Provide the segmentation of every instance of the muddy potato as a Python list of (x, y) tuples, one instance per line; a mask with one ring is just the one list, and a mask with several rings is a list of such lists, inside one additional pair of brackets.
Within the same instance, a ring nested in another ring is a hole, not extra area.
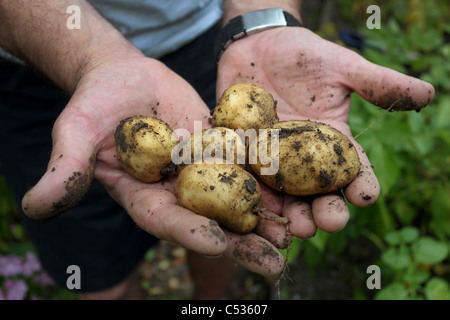
[(233, 129), (241, 129), (244, 131), (251, 128), (256, 130), (269, 127), (279, 121), (276, 111), (276, 103), (271, 94), (264, 89), (256, 85), (249, 83), (238, 83), (226, 89), (220, 99), (212, 114), (212, 123), (213, 127), (225, 127)]
[(233, 130), (223, 127), (207, 128), (194, 133), (187, 139), (180, 143), (179, 147), (173, 150), (174, 154), (172, 158), (177, 165), (177, 173), (190, 164), (203, 162), (210, 163), (220, 163), (237, 164), (244, 167), (246, 162), (247, 149), (241, 137)]
[(184, 168), (179, 175), (177, 181), (178, 197), (180, 205), (198, 214), (205, 216), (218, 222), (234, 232), (241, 234), (247, 233), (253, 230), (256, 226), (260, 218), (258, 214), (261, 211), (262, 199), (261, 189), (256, 180), (252, 175), (237, 165), (231, 164), (203, 164), (191, 164)]
[(172, 148), (178, 144), (178, 140), (173, 140), (172, 135), (173, 131), (168, 124), (161, 120), (153, 117), (141, 116), (134, 116), (122, 120), (117, 127), (115, 133), (116, 148), (117, 158), (124, 170), (137, 179), (141, 181), (150, 183), (159, 181), (167, 174), (171, 172), (174, 168), (171, 157)]
[(255, 173), (259, 176), (264, 183), (277, 190), (294, 195), (309, 195), (327, 193), (344, 187), (356, 178), (360, 168), (360, 162), (356, 149), (348, 138), (339, 131), (323, 123), (296, 120), (280, 122), (271, 127), (279, 130), (279, 169), (275, 174), (261, 175), (261, 168), (266, 167), (261, 164), (260, 158), (255, 156), (257, 152), (256, 145), (263, 143), (268, 145), (267, 149), (270, 153), (271, 138), (265, 140), (263, 135), (260, 139), (255, 139), (250, 147), (250, 157), (257, 160), (250, 160), (250, 165)]

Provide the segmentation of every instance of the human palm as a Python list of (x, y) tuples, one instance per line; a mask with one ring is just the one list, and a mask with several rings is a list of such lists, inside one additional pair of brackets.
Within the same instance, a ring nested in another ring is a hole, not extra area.
[[(244, 82), (254, 83), (268, 90), (277, 102), (277, 112), (280, 120), (306, 119), (327, 123), (347, 135), (356, 147), (361, 161), (361, 169), (357, 177), (344, 191), (347, 201), (356, 206), (366, 206), (374, 203), (379, 196), (380, 188), (368, 158), (362, 148), (352, 136), (347, 121), (351, 103), (350, 94), (355, 91), (365, 99), (382, 108), (396, 110), (418, 110), (431, 101), (434, 95), (434, 89), (430, 84), (369, 62), (353, 51), (323, 39), (305, 28), (284, 27), (265, 31), (232, 43), (223, 54), (219, 64), (217, 93), (219, 97), (226, 88), (235, 83)], [(349, 213), (341, 193), (335, 193), (309, 199), (279, 194), (272, 211), (289, 217), (291, 221), (290, 230), (292, 234), (304, 238), (314, 235), (316, 227), (331, 232), (342, 229), (348, 221)]]
[(123, 207), (140, 228), (159, 238), (173, 242), (198, 253), (211, 256), (224, 255), (232, 260), (236, 260), (250, 270), (267, 276), (276, 274), (283, 268), (283, 257), (270, 242), (254, 234), (250, 234), (241, 236), (221, 229), (217, 223), (194, 213), (178, 205), (175, 175), (156, 183), (143, 183), (133, 178), (122, 169), (116, 157), (116, 146), (114, 138), (114, 130), (122, 119), (135, 115), (146, 115), (155, 116), (165, 121), (174, 129), (185, 129), (193, 133), (196, 121), (201, 121), (203, 127), (208, 127), (209, 109), (190, 85), (162, 64), (155, 60), (142, 57), (131, 59), (122, 59), (98, 65), (86, 74), (80, 81), (68, 104), (55, 123), (52, 134), (53, 148), (47, 170), (41, 179), (23, 198), (22, 207), (28, 216), (39, 219), (47, 219), (64, 212), (76, 205), (88, 189), (93, 178), (99, 179), (111, 196)]
[[(173, 128), (181, 128), (193, 131), (194, 120), (203, 121), (206, 126), (209, 110), (195, 91), (182, 79), (162, 64), (154, 60), (135, 56), (133, 60), (108, 62), (95, 67), (81, 79), (68, 104), (55, 122), (52, 134), (53, 148), (47, 171), (37, 185), (26, 194), (22, 202), (23, 210), (31, 217), (45, 219), (70, 209), (80, 200), (88, 189), (93, 178), (100, 180), (114, 199), (130, 213), (130, 215), (141, 228), (158, 237), (183, 244), (188, 248), (210, 255), (221, 254), (225, 247), (225, 241), (209, 244), (207, 237), (218, 233), (218, 226), (210, 225), (209, 220), (177, 206), (175, 180), (171, 179), (165, 183), (148, 184), (139, 182), (127, 174), (120, 166), (115, 154), (114, 130), (122, 119), (134, 115), (146, 115), (157, 116), (165, 121)], [(197, 227), (205, 225), (205, 231), (194, 233), (188, 231)]]

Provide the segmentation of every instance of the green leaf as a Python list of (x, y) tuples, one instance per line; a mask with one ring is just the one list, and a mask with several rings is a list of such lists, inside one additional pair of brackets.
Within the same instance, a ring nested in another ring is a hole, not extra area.
[(419, 233), (418, 229), (416, 227), (408, 226), (400, 230), (396, 230), (386, 233), (385, 238), (386, 242), (392, 246), (393, 246), (404, 243), (410, 243), (414, 241), (418, 237)]
[(418, 238), (419, 235), (419, 231), (416, 227), (408, 226), (400, 230), (401, 235), (404, 242), (407, 243), (411, 243)]
[(416, 134), (411, 137), (411, 141), (413, 144), (413, 153), (417, 153), (417, 156), (423, 157), (430, 153), (431, 152), (433, 152), (434, 144), (434, 133), (433, 133), (429, 130), (424, 130), (424, 131)]
[(408, 293), (407, 289), (402, 283), (394, 282), (383, 288), (375, 295), (375, 299), (378, 300), (404, 300), (408, 298)]
[(430, 29), (425, 31), (421, 30), (418, 28), (416, 28), (416, 36), (414, 37), (415, 43), (414, 43), (417, 47), (417, 48), (422, 50), (425, 51), (430, 51), (434, 49), (435, 48), (439, 48), (442, 44), (442, 39), (439, 35), (436, 29)]
[(381, 193), (388, 194), (390, 190), (397, 181), (399, 176), (400, 172), (397, 156), (393, 151), (386, 146), (380, 143), (377, 143), (370, 148), (370, 152), (368, 151), (370, 161), (374, 167), (374, 171), (379, 181), (381, 188)]
[(381, 258), (384, 263), (393, 269), (396, 270), (407, 268), (411, 262), (410, 255), (408, 248), (404, 247), (396, 248), (391, 247), (382, 253)]
[(440, 99), (437, 110), (436, 129), (449, 129), (450, 127), (450, 96), (444, 96)]
[(429, 278), (430, 274), (429, 272), (423, 269), (415, 269), (414, 272), (406, 274), (405, 273), (404, 280), (407, 282), (416, 287), (420, 285), (426, 281)]
[(431, 65), (436, 63), (436, 61), (441, 61), (440, 57), (436, 56), (420, 55), (417, 59), (412, 61), (411, 63), (412, 71), (418, 72), (426, 69)]
[(438, 263), (442, 261), (447, 257), (448, 253), (448, 249), (447, 245), (430, 237), (423, 237), (418, 240), (412, 246), (412, 251), (415, 259), (419, 262), (427, 264), (434, 264)]
[(438, 133), (439, 138), (445, 143), (448, 145), (450, 145), (450, 130), (439, 130)]
[(401, 30), (401, 28), (396, 20), (391, 18), (388, 22), (388, 29), (389, 29), (391, 34), (395, 34), (404, 33)]
[(417, 210), (413, 203), (411, 203), (410, 199), (406, 199), (398, 196), (396, 198), (397, 202), (393, 203), (394, 209), (396, 216), (400, 221), (401, 223), (406, 224), (410, 224), (416, 216), (417, 214), (416, 210)]
[(443, 184), (436, 187), (435, 194), (431, 202), (430, 207), (432, 218), (430, 222), (430, 227), (434, 233), (443, 237), (450, 236), (450, 215), (447, 213), (450, 212), (450, 188)]
[[(405, 150), (410, 143), (411, 137), (411, 129), (404, 117), (400, 114), (396, 113), (388, 113), (375, 124), (372, 128), (376, 133), (377, 137), (379, 137), (382, 142), (383, 146), (389, 146), (393, 150), (398, 151)], [(396, 139), (392, 139), (393, 136)]]
[(400, 244), (401, 239), (400, 232), (396, 230), (394, 231), (392, 231), (385, 234), (385, 240), (389, 245), (394, 246)]
[(450, 287), (448, 282), (441, 278), (435, 277), (429, 280), (425, 286), (424, 291), (425, 295), (428, 300), (450, 300)]
[(412, 133), (418, 133), (422, 131), (425, 126), (425, 119), (422, 113), (413, 112), (408, 114), (408, 123)]

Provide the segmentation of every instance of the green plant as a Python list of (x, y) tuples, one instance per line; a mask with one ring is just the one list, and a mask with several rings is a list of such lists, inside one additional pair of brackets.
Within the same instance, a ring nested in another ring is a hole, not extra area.
[(440, 277), (442, 274), (442, 263), (448, 256), (449, 252), (449, 248), (447, 244), (432, 237), (428, 236), (421, 236), (419, 230), (414, 227), (408, 226), (398, 230), (392, 231), (386, 234), (384, 238), (386, 245), (382, 252), (381, 261), (386, 268), (382, 273), (385, 277), (384, 281), (390, 283), (381, 289), (375, 296), (376, 299), (415, 299), (450, 300), (450, 287), (448, 282)]
[[(348, 119), (353, 134), (366, 151), (381, 185), (381, 194), (376, 204), (366, 208), (357, 208), (350, 205), (350, 221), (345, 229), (335, 234), (318, 233), (316, 237), (301, 242), (297, 251), (313, 272), (320, 266), (327, 267), (334, 256), (347, 265), (353, 280), (348, 282), (353, 289), (355, 298), (400, 299), (448, 299), (450, 278), (450, 265), (448, 251), (450, 241), (450, 63), (450, 44), (447, 37), (450, 33), (449, 8), (442, 2), (433, 0), (424, 2), (415, 0), (381, 1), (350, 1), (344, 0), (339, 2), (341, 21), (356, 29), (365, 36), (366, 47), (360, 54), (370, 61), (419, 78), (432, 83), (436, 91), (435, 99), (420, 112), (387, 112), (372, 105), (356, 94), (352, 94), (352, 108)], [(369, 291), (364, 284), (367, 277), (365, 266), (376, 263), (380, 268), (383, 280), (381, 290)], [(371, 3), (381, 7), (381, 29), (367, 29), (365, 23), (367, 18), (366, 9)], [(360, 258), (368, 247), (369, 242), (374, 247), (364, 260)], [(330, 34), (325, 30), (322, 34)]]
[(17, 207), (13, 199), (12, 194), (2, 176), (0, 174), (0, 300), (49, 299), (75, 299), (76, 295), (55, 285), (42, 268), (34, 246), (28, 237), (25, 229), (22, 224)]

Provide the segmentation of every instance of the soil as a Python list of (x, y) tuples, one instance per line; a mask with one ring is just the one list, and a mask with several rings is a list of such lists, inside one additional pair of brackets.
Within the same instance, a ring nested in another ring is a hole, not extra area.
[[(300, 256), (289, 264), (284, 276), (279, 282), (275, 279), (269, 279), (250, 272), (236, 265), (238, 272), (236, 277), (230, 284), (229, 292), (225, 298), (231, 300), (329, 300), (347, 300), (354, 299), (354, 287), (358, 288), (368, 296), (374, 294), (365, 287), (365, 279), (360, 279), (360, 275), (364, 273), (369, 265), (373, 264), (378, 252), (371, 243), (362, 240), (349, 250), (357, 253), (358, 261), (348, 255), (324, 257), (326, 266), (311, 271)], [(159, 245), (151, 251), (149, 258), (141, 264), (141, 273), (143, 277), (143, 285), (147, 292), (148, 299), (155, 300), (165, 300), (170, 299), (185, 300), (192, 299), (194, 288), (187, 263), (187, 254), (186, 249), (162, 240)]]

